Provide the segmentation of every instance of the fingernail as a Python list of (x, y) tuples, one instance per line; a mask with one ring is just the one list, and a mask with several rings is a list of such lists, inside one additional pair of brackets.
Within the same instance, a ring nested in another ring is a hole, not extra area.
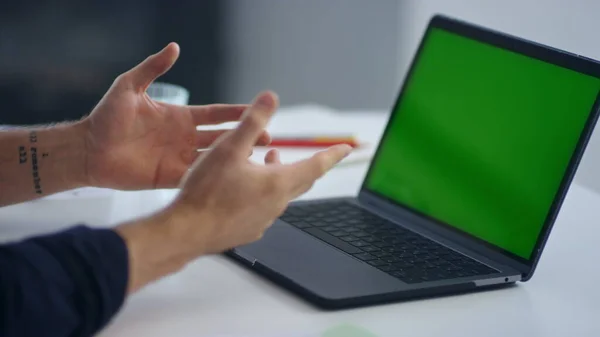
[(266, 108), (272, 108), (275, 104), (275, 98), (273, 93), (267, 92), (269, 93), (264, 93), (259, 96), (255, 104)]
[(154, 54), (159, 54), (163, 52), (167, 49), (172, 45), (176, 45), (178, 48), (178, 44), (176, 44), (175, 42), (171, 42), (169, 43), (159, 51)]

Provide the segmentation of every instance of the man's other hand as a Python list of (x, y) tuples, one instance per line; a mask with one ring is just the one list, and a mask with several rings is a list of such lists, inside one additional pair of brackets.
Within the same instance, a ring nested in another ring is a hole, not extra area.
[(264, 232), (286, 208), (289, 202), (309, 190), (315, 182), (351, 151), (350, 147), (346, 145), (335, 146), (320, 152), (305, 160), (287, 165), (281, 164), (276, 150), (272, 150), (265, 155), (265, 165), (253, 163), (247, 157), (248, 153), (263, 134), (263, 130), (279, 104), (275, 93), (266, 92), (259, 95), (245, 113), (242, 121), (236, 130), (220, 138), (212, 150), (196, 162), (182, 184), (182, 190), (174, 208), (183, 213), (182, 232), (187, 238), (193, 238), (194, 246), (200, 249), (199, 254), (209, 254), (222, 252), (233, 247), (260, 239)]

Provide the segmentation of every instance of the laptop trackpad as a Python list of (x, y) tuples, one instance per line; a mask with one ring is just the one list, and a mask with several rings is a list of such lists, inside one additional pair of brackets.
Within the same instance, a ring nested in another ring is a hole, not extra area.
[(236, 249), (241, 255), (254, 258), (264, 266), (279, 273), (300, 286), (321, 297), (332, 299), (372, 295), (405, 289), (409, 286), (399, 280), (382, 272), (307, 234), (279, 220), (273, 227), (268, 230), (260, 241)]

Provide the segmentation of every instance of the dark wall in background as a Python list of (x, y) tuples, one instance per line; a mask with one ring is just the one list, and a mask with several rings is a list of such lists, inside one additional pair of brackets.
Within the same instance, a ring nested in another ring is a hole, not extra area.
[(217, 73), (221, 65), (221, 6), (218, 0), (186, 1), (171, 1), (107, 0), (95, 2), (67, 1), (30, 1), (26, 2), (0, 1), (0, 124), (35, 124), (77, 119), (88, 113), (102, 96), (117, 75), (133, 66), (150, 54), (159, 50), (172, 40), (180, 44), (182, 53), (178, 62), (161, 80), (182, 85), (190, 90), (190, 102), (196, 104), (219, 101), (220, 94), (217, 90)]

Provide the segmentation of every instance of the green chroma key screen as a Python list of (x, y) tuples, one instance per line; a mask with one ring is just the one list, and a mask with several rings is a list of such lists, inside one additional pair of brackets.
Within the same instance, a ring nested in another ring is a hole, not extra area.
[(423, 44), (401, 99), (396, 107), (387, 132), (366, 181), (367, 189), (479, 238), (525, 259), (530, 257), (600, 88), (600, 79), (458, 35), (438, 28), (431, 28)]

